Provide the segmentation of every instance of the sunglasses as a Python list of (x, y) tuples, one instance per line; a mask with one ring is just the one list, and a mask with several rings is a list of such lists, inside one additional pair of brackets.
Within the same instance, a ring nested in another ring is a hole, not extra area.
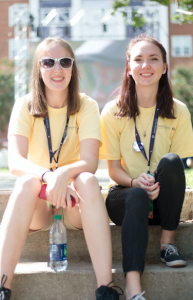
[(67, 69), (72, 67), (74, 59), (72, 58), (67, 57), (63, 57), (61, 58), (43, 58), (39, 60), (41, 64), (41, 65), (44, 69), (49, 70), (53, 68), (54, 68), (54, 67), (57, 61), (59, 63), (62, 68)]

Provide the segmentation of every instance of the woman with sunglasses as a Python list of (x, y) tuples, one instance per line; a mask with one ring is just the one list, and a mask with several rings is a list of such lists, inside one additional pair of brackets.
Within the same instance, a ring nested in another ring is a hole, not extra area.
[[(96, 102), (84, 94), (79, 93), (78, 71), (73, 51), (69, 44), (61, 38), (55, 37), (46, 39), (40, 43), (35, 52), (31, 83), (31, 93), (21, 98), (15, 103), (11, 117), (8, 136), (9, 146), (9, 166), (11, 173), (19, 177), (15, 188), (10, 198), (1, 224), (0, 247), (0, 275), (2, 279), (0, 290), (1, 299), (8, 300), (11, 295), (11, 283), (16, 265), (18, 261), (29, 230), (34, 231), (43, 230), (49, 230), (53, 222), (52, 205), (56, 207), (58, 214), (62, 215), (62, 220), (66, 228), (84, 231), (86, 241), (93, 265), (97, 280), (96, 300), (109, 299), (118, 300), (119, 296), (116, 290), (112, 288), (112, 275), (111, 270), (112, 260), (110, 231), (107, 212), (98, 182), (94, 175), (98, 165), (98, 159), (99, 147), (101, 139), (99, 110)], [(47, 184), (46, 196), (49, 204), (38, 197), (42, 187), (42, 182)], [(77, 205), (72, 207), (71, 196), (75, 199)]]
[(123, 268), (126, 278), (125, 299), (144, 300), (140, 282), (140, 278), (144, 270), (145, 255), (148, 241), (148, 225), (161, 225), (162, 231), (160, 243), (161, 261), (170, 267), (178, 267), (187, 265), (185, 259), (178, 251), (174, 244), (174, 234), (179, 222), (185, 191), (185, 179), (183, 165), (180, 158), (193, 156), (193, 135), (190, 114), (186, 106), (181, 102), (173, 98), (168, 78), (168, 69), (166, 59), (166, 52), (164, 48), (156, 39), (145, 36), (139, 36), (131, 41), (126, 52), (126, 65), (120, 94), (117, 99), (108, 103), (103, 110), (101, 117), (103, 143), (100, 154), (100, 158), (107, 159), (110, 177), (117, 183), (110, 188), (106, 201), (106, 204), (110, 219), (117, 225), (122, 226), (122, 240)]

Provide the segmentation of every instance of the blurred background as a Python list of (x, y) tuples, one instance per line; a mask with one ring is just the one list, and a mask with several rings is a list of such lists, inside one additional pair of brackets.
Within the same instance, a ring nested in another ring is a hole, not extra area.
[[(0, 169), (7, 170), (7, 130), (10, 114), (14, 103), (20, 97), (30, 91), (29, 84), (34, 52), (40, 41), (49, 36), (59, 36), (69, 41), (75, 53), (80, 73), (80, 80), (81, 90), (97, 101), (101, 111), (107, 102), (116, 97), (120, 87), (125, 63), (125, 54), (129, 40), (142, 32), (156, 38), (163, 44), (168, 54), (169, 75), (173, 85), (175, 97), (185, 102), (188, 106), (193, 119), (193, 69), (192, 50), (193, 26), (191, 1), (185, 10), (189, 10), (189, 17), (177, 4), (169, 0), (145, 1), (134, 0), (130, 1), (90, 0), (32, 0), (4, 1), (0, 0)], [(191, 158), (187, 166), (187, 160), (183, 160), (186, 167), (192, 167)], [(106, 162), (101, 162), (102, 168), (106, 167)]]

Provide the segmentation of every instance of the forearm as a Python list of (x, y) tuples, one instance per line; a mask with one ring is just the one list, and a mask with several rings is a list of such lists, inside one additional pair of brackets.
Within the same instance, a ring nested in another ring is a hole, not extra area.
[(114, 180), (117, 184), (127, 187), (131, 187), (131, 182), (132, 178), (123, 170), (120, 168), (113, 168), (109, 169), (109, 174), (112, 180)]
[(94, 174), (96, 171), (98, 166), (98, 162), (97, 158), (96, 160), (91, 159), (87, 159), (85, 160), (81, 160), (66, 166), (60, 167), (60, 171), (63, 172), (63, 171), (68, 173), (68, 179), (74, 179), (80, 174), (84, 172), (88, 172)]
[(19, 155), (18, 155), (11, 158), (9, 156), (9, 162), (8, 160), (9, 167), (11, 174), (18, 176), (23, 176), (21, 175), (29, 174), (33, 175), (39, 179), (41, 180), (42, 176), (43, 173), (47, 171), (47, 169), (39, 166), (31, 162), (25, 158)]

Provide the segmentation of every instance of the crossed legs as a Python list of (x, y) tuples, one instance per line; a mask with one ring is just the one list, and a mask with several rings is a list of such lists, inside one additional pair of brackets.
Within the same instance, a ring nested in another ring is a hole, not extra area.
[[(106, 201), (106, 204), (110, 219), (117, 225), (122, 225), (122, 241), (123, 263), (123, 268), (126, 278), (126, 285), (125, 294), (127, 300), (131, 299), (135, 295), (141, 293), (140, 277), (144, 270), (145, 255), (148, 241), (148, 225), (149, 203), (149, 198), (146, 192), (140, 188), (126, 188), (118, 185), (111, 188)], [(162, 244), (174, 243), (174, 235), (177, 228), (184, 198), (185, 188), (185, 180), (183, 166), (179, 158), (176, 154), (166, 154), (160, 161), (155, 172), (155, 179), (160, 182), (160, 193), (154, 204), (154, 216), (153, 220), (149, 220), (150, 225), (161, 225), (162, 229), (162, 234), (160, 242), (162, 250)]]

